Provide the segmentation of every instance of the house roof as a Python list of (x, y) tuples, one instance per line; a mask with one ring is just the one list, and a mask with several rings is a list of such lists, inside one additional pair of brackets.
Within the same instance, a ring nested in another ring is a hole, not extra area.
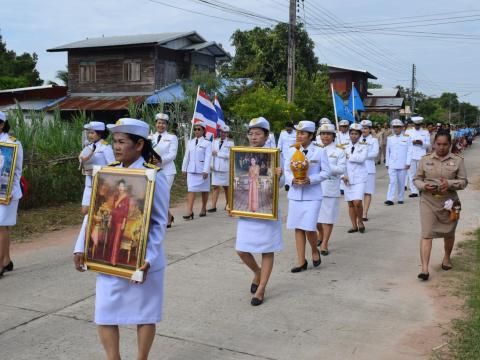
[(368, 97), (364, 99), (364, 105), (366, 110), (381, 109), (399, 109), (403, 107), (404, 102), (404, 98), (400, 97)]
[(5, 93), (13, 93), (31, 91), (38, 90), (42, 90), (56, 88), (66, 88), (66, 87), (54, 85), (43, 85), (41, 86), (37, 86), (18, 88), (8, 89), (0, 90), (0, 94)]
[(117, 96), (113, 95), (109, 96), (101, 96), (93, 95), (91, 96), (72, 96), (68, 97), (63, 101), (49, 108), (48, 110), (52, 110), (57, 107), (60, 110), (72, 110), (70, 111), (83, 110), (95, 111), (104, 110), (126, 110), (131, 100), (136, 104), (143, 103), (146, 97), (142, 95), (134, 96)]
[(367, 78), (374, 79), (378, 79), (375, 76), (366, 70), (357, 69), (351, 68), (342, 67), (331, 65), (327, 65), (330, 73), (341, 72), (355, 72), (362, 73), (366, 74)]
[(382, 88), (376, 89), (368, 89), (369, 97), (399, 97), (399, 89), (395, 88)]

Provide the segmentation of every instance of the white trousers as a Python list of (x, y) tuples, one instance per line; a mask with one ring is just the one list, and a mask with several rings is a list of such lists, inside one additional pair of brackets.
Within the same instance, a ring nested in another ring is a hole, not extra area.
[(417, 171), (419, 160), (413, 160), (412, 158), (410, 168), (408, 172), (409, 185), (410, 191), (413, 194), (418, 194), (419, 192), (415, 185), (414, 184), (413, 179)]
[(398, 201), (404, 201), (405, 187), (407, 173), (407, 169), (392, 169), (390, 166), (388, 170), (389, 177), (389, 181), (387, 197), (387, 201), (394, 201), (396, 192), (398, 192)]

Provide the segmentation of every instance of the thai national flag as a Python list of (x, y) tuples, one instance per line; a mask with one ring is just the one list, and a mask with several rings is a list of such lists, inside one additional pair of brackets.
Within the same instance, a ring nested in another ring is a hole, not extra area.
[(217, 115), (217, 129), (219, 129), (225, 125), (226, 125), (223, 112), (220, 105), (217, 94), (216, 96), (215, 94), (214, 105)]
[(206, 123), (206, 132), (207, 138), (211, 138), (211, 137), (216, 135), (217, 131), (217, 113), (215, 107), (212, 103), (208, 97), (203, 91), (199, 90), (198, 92), (196, 105), (194, 114), (192, 122), (193, 124), (198, 123), (202, 121)]

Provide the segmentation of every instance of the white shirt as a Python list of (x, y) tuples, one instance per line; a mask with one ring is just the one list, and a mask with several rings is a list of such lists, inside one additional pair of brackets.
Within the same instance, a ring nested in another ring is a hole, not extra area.
[(182, 166), (182, 171), (184, 172), (200, 174), (203, 173), (210, 173), (210, 168), (212, 153), (212, 143), (203, 137), (198, 138), (194, 138), (188, 141), (187, 147), (183, 161)]
[(368, 173), (366, 165), (366, 161), (368, 153), (368, 145), (362, 143), (359, 141), (353, 145), (351, 141), (345, 148), (344, 151), (347, 160), (346, 165), (346, 170), (345, 174), (348, 178), (349, 184), (355, 184), (365, 182), (367, 181)]
[[(420, 160), (426, 153), (430, 145), (430, 135), (428, 130), (422, 129), (417, 130), (414, 128), (405, 130), (405, 134), (411, 138), (413, 147), (412, 154), (412, 160)], [(420, 140), (423, 142), (422, 145), (417, 145), (413, 144), (414, 140)]]
[(324, 197), (340, 197), (340, 181), (341, 176), (345, 173), (346, 167), (346, 158), (344, 150), (341, 145), (335, 145), (333, 142), (324, 148), (327, 154), (331, 173), (329, 177), (324, 181), (322, 183), (322, 191)]
[(344, 133), (340, 131), (337, 131), (336, 142), (337, 144), (346, 146), (350, 141), (349, 131), (348, 133), (348, 131)]
[[(212, 144), (212, 152), (215, 151), (217, 152), (216, 156), (212, 156), (212, 170), (219, 172), (228, 172), (230, 167), (230, 148), (234, 146), (234, 141), (226, 137), (223, 143), (221, 138), (215, 139)], [(222, 145), (220, 149), (220, 147), (222, 141)]]
[(412, 142), (410, 137), (403, 134), (397, 135), (393, 134), (387, 137), (386, 152), (386, 166), (395, 169), (404, 169), (411, 164), (412, 150)]
[(289, 134), (286, 130), (282, 130), (279, 136), (278, 145), (279, 146), (277, 146), (285, 157), (288, 152), (290, 147), (296, 143), (296, 132), (297, 131), (293, 130)]
[(272, 148), (276, 148), (276, 144), (275, 137), (273, 133), (274, 132), (269, 132), (269, 136), (266, 142), (264, 147)]
[[(156, 132), (150, 136), (152, 143), (153, 148), (156, 153), (161, 157), (161, 162), (159, 165), (162, 172), (166, 175), (174, 175), (177, 173), (174, 161), (177, 155), (178, 147), (178, 139), (176, 135), (170, 134), (165, 130), (162, 134)], [(161, 135), (160, 141), (158, 141), (159, 135)]]
[(368, 151), (366, 163), (367, 169), (368, 174), (372, 174), (376, 173), (376, 166), (375, 162), (379, 152), (379, 146), (378, 139), (373, 137), (370, 133), (367, 137), (361, 136), (359, 141), (368, 144)]

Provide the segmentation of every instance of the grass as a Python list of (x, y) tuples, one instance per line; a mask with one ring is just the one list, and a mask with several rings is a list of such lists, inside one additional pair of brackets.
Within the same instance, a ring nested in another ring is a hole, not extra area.
[(453, 260), (455, 270), (450, 273), (448, 277), (448, 283), (452, 285), (454, 295), (465, 299), (464, 312), (464, 318), (453, 320), (451, 331), (447, 334), (449, 339), (448, 346), (442, 352), (433, 352), (433, 359), (440, 359), (471, 360), (480, 359), (480, 229), (473, 233), (472, 239), (458, 244), (458, 253)]

